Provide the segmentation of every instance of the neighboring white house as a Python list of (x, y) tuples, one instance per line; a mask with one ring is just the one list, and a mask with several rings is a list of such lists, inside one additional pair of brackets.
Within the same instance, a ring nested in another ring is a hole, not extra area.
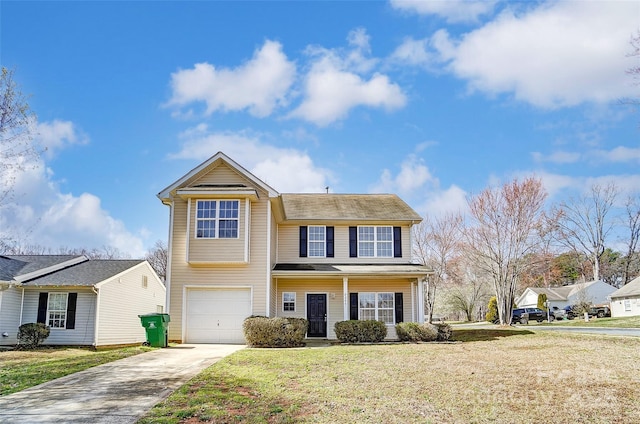
[(640, 277), (637, 277), (618, 290), (617, 290), (610, 295), (611, 301), (611, 307), (612, 317), (635, 316), (640, 315)]
[(579, 283), (565, 286), (548, 288), (531, 287), (526, 289), (521, 296), (516, 299), (516, 304), (518, 308), (531, 307), (537, 307), (539, 294), (546, 294), (550, 308), (557, 307), (561, 309), (566, 306), (573, 305), (582, 301), (597, 305), (609, 303), (609, 297), (616, 289), (616, 288), (602, 281), (590, 281), (592, 282)]
[(166, 289), (148, 262), (144, 260), (91, 260), (83, 255), (0, 255), (0, 345), (13, 345), (17, 343), (18, 328), (24, 323), (43, 322), (51, 328), (50, 335), (43, 344), (52, 345), (67, 345), (100, 346), (134, 344), (146, 341), (146, 334), (138, 316), (147, 313), (163, 312), (166, 300)]

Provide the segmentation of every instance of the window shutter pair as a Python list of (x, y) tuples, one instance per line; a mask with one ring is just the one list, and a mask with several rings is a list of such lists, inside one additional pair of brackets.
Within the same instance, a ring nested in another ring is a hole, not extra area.
[[(353, 258), (358, 257), (357, 234), (357, 227), (351, 226), (349, 229), (349, 257)], [(401, 227), (393, 227), (393, 241), (394, 257), (399, 258), (403, 257), (402, 256)]]
[[(334, 257), (334, 228), (332, 225), (331, 227), (327, 226), (325, 229), (325, 256), (329, 258)], [(300, 226), (299, 231), (300, 234), (299, 239), (299, 257), (307, 257), (308, 255), (307, 251), (308, 231), (308, 226)]]
[[(394, 294), (395, 298), (395, 320), (396, 324), (403, 322), (403, 292), (398, 292)], [(358, 293), (350, 293), (350, 320), (358, 320)]]
[[(67, 305), (66, 324), (65, 329), (75, 329), (75, 323), (77, 300), (77, 293), (69, 293), (68, 296)], [(39, 295), (37, 322), (47, 324), (48, 292), (40, 292)]]

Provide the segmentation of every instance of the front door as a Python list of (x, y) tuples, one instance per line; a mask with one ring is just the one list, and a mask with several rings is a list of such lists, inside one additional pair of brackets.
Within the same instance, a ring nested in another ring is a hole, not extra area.
[(307, 319), (309, 324), (307, 337), (327, 337), (327, 298), (326, 294), (307, 294)]

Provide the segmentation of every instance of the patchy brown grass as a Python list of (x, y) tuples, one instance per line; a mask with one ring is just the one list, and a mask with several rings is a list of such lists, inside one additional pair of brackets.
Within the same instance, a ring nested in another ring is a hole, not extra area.
[(141, 423), (275, 423), (298, 422), (329, 423), (515, 423), (621, 423), (640, 422), (640, 339), (599, 336), (535, 333), (524, 330), (455, 330), (454, 337), (465, 342), (354, 346), (339, 346), (309, 349), (245, 349), (209, 368), (155, 408)]

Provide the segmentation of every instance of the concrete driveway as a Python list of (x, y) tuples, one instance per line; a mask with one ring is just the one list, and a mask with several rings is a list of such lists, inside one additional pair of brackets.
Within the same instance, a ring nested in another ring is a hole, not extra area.
[(173, 347), (165, 348), (123, 359), (99, 366), (42, 384), (11, 395), (0, 397), (0, 423), (104, 423), (115, 424), (134, 423), (157, 403), (161, 401), (202, 370), (226, 356), (245, 347), (241, 345), (214, 345), (184, 344)]

